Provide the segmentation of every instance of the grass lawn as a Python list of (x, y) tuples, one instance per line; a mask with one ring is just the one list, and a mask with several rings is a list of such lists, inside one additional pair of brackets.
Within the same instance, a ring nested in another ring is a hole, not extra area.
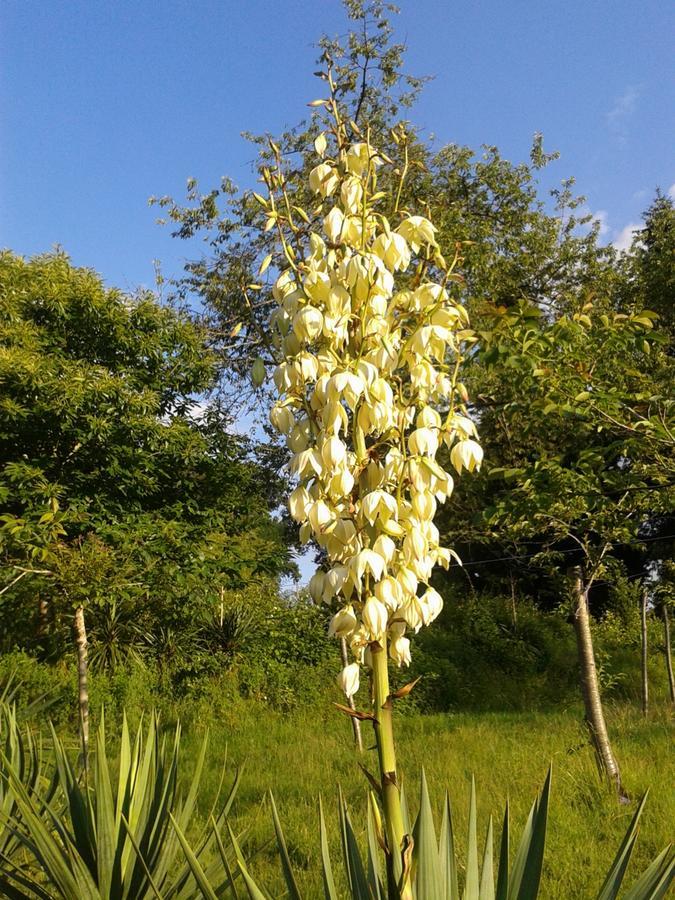
[[(599, 780), (578, 708), (556, 713), (513, 713), (398, 716), (397, 733), (400, 766), (412, 811), (416, 808), (420, 768), (425, 768), (435, 806), (439, 812), (444, 790), (448, 789), (454, 810), (456, 842), (462, 855), (465, 849), (470, 779), (476, 777), (480, 835), (484, 835), (489, 815), (493, 815), (497, 842), (506, 798), (511, 804), (512, 854), (535, 793), (542, 785), (550, 761), (554, 771), (542, 895), (547, 900), (595, 897), (642, 793), (648, 789), (650, 793), (637, 844), (625, 884), (631, 884), (637, 873), (672, 839), (675, 820), (675, 768), (671, 751), (672, 732), (667, 711), (657, 709), (645, 722), (636, 710), (608, 707), (608, 721), (626, 788), (634, 802), (622, 807)], [(243, 779), (234, 810), (235, 825), (247, 829), (246, 846), (260, 849), (251, 869), (276, 898), (286, 893), (274, 849), (263, 846), (273, 835), (270, 811), (265, 801), (266, 790), (273, 790), (304, 897), (315, 900), (323, 896), (319, 868), (317, 798), (321, 794), (332, 819), (337, 784), (341, 785), (349, 801), (355, 826), (363, 824), (367, 783), (358, 766), (359, 757), (352, 747), (349, 722), (328, 706), (313, 711), (283, 715), (246, 702), (222, 713), (196, 711), (185, 729), (185, 753), (195, 754), (207, 722), (210, 734), (209, 768), (205, 775), (203, 812), (216, 792), (226, 746), (229, 769), (244, 765)], [(339, 848), (336, 822), (330, 822), (334, 870), (339, 869)], [(361, 760), (375, 772), (376, 753), (369, 749)], [(364, 722), (366, 745), (372, 744), (372, 729)]]

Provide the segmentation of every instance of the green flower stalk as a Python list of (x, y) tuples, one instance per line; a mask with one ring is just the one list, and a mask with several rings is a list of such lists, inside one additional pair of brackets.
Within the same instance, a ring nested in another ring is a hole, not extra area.
[[(353, 659), (340, 673), (339, 682), (348, 698), (358, 692), (361, 668), (370, 669), (387, 843), (392, 857), (399, 860), (405, 839), (396, 766), (388, 660), (401, 667), (410, 663), (410, 636), (432, 622), (442, 610), (442, 598), (428, 583), (435, 565), (448, 566), (455, 552), (441, 546), (433, 520), (437, 508), (453, 491), (453, 478), (435, 459), (440, 445), (447, 445), (455, 472), (473, 471), (481, 465), (482, 451), (466, 408), (467, 396), (457, 377), (465, 349), (473, 340), (466, 311), (447, 291), (460, 256), (447, 263), (437, 243), (435, 227), (428, 218), (398, 210), (401, 183), (394, 196), (392, 222), (381, 212), (388, 195), (378, 189), (378, 171), (393, 164), (365, 138), (351, 141), (334, 98), (313, 104), (326, 106), (331, 124), (313, 143), (319, 159), (308, 179), (319, 205), (309, 213), (290, 203), (281, 164), (264, 172), (270, 199), (259, 198), (267, 214), (267, 229), (277, 229), (283, 262), (272, 292), (278, 304), (271, 321), (272, 338), (281, 358), (273, 377), (280, 396), (269, 416), (292, 450), (291, 470), (298, 482), (288, 502), (303, 541), (314, 540), (324, 552), (327, 563), (311, 578), (310, 591), (315, 601), (337, 605), (329, 633), (348, 642)], [(405, 142), (404, 132), (398, 129), (395, 139)], [(260, 268), (264, 271), (272, 260), (268, 256)]]

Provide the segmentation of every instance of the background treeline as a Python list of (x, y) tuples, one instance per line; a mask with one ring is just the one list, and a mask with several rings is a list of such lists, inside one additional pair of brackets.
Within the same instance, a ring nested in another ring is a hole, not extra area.
[[(293, 573), (297, 534), (284, 512), (286, 448), (276, 445), (249, 411), (266, 407), (265, 386), (253, 388), (249, 372), (274, 368), (266, 333), (272, 277), (256, 275), (273, 244), (256, 197), (226, 182), (205, 194), (191, 181), (185, 206), (167, 197), (157, 200), (179, 239), (203, 238), (209, 253), (189, 264), (163, 304), (149, 291), (133, 296), (105, 288), (100, 278), (57, 252), (27, 261), (7, 251), (0, 256), (0, 686), (16, 671), (26, 697), (53, 689), (54, 715), (78, 714), (71, 697), (78, 662), (93, 671), (92, 698), (110, 703), (235, 692), (284, 708), (310, 702), (338, 667), (339, 650), (323, 636), (331, 610), (280, 590), (280, 577)], [(645, 672), (659, 702), (674, 698), (667, 632), (675, 591), (675, 438), (672, 384), (674, 373), (675, 210), (671, 198), (657, 191), (628, 253), (599, 244), (599, 228), (569, 180), (543, 195), (538, 173), (555, 160), (536, 135), (529, 162), (513, 165), (494, 148), (435, 147), (402, 120), (423, 82), (402, 73), (402, 52), (381, 12), (379, 28), (363, 37), (353, 33), (348, 46), (322, 41), (335, 60), (342, 101), (371, 129), (371, 139), (407, 172), (399, 208), (428, 209), (445, 252), (462, 257), (452, 291), (467, 307), (479, 340), (464, 377), (486, 457), (481, 476), (463, 480), (437, 519), (443, 542), (456, 549), (463, 562), (435, 576), (446, 607), (436, 627), (417, 641), (412, 673), (423, 675), (413, 703), (426, 710), (530, 708), (566, 704), (577, 696), (578, 667), (574, 628), (577, 574), (595, 625), (596, 663), (604, 694), (635, 700), (643, 695)], [(321, 123), (314, 118), (276, 138), (252, 137), (259, 150), (258, 173), (279, 153), (286, 155), (285, 178), (300, 207), (312, 207), (306, 192), (310, 139)], [(372, 61), (368, 83), (358, 77), (364, 57)]]

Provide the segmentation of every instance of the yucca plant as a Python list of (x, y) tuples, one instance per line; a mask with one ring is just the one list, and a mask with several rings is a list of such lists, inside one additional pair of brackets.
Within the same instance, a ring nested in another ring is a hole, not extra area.
[(19, 867), (6, 852), (0, 856), (0, 891), (12, 898), (64, 898), (68, 900), (132, 900), (236, 896), (232, 872), (235, 868), (233, 850), (225, 851), (220, 836), (239, 783), (239, 771), (217, 813), (214, 808), (202, 833), (192, 845), (185, 836), (195, 814), (207, 743), (205, 738), (184, 796), (179, 775), (181, 730), (178, 724), (172, 739), (161, 736), (157, 718), (152, 716), (146, 731), (140, 725), (133, 742), (125, 719), (123, 723), (116, 777), (112, 773), (107, 751), (104, 720), (100, 723), (90, 784), (80, 782), (62, 743), (52, 728), (57, 790), (44, 791), (34, 777), (26, 779), (14, 756), (4, 753), (1, 760), (3, 790), (11, 800), (3, 810), (3, 825), (32, 858), (33, 868)]
[[(479, 855), (475, 783), (471, 786), (466, 857), (462, 866), (456, 850), (451, 805), (446, 791), (439, 836), (436, 830), (426, 779), (422, 771), (419, 810), (415, 823), (411, 826), (405, 795), (401, 790), (404, 827), (410, 837), (403, 852), (403, 874), (396, 885), (387, 884), (383, 864), (387, 862), (381, 849), (386, 846), (379, 801), (372, 791), (368, 797), (367, 846), (362, 855), (344, 797), (339, 795), (338, 814), (346, 892), (337, 890), (328, 845), (327, 828), (321, 801), (319, 805), (319, 838), (322, 867), (323, 893), (325, 900), (397, 900), (409, 893), (417, 900), (534, 900), (538, 897), (543, 864), (551, 779), (550, 770), (542, 791), (533, 803), (513, 860), (510, 851), (511, 834), (508, 803), (504, 814), (498, 857), (494, 856), (493, 820), (488, 820), (483, 853)], [(650, 865), (623, 895), (623, 900), (658, 900), (665, 897), (675, 874), (675, 860), (669, 846)], [(596, 900), (617, 900), (636, 839), (639, 821), (647, 795), (640, 802), (605, 880)], [(278, 853), (288, 896), (295, 900), (304, 900), (294, 873), (274, 798), (270, 796)], [(235, 836), (230, 837), (250, 900), (264, 900), (273, 896), (253, 879)]]
[(0, 752), (2, 756), (0, 767), (0, 859), (14, 860), (17, 852), (21, 845), (10, 823), (18, 816), (18, 807), (14, 792), (10, 788), (5, 772), (9, 767), (16, 773), (17, 777), (31, 793), (40, 793), (49, 803), (53, 797), (57, 784), (55, 778), (47, 776), (40, 739), (34, 737), (29, 728), (21, 729), (18, 722), (16, 707), (0, 700)]

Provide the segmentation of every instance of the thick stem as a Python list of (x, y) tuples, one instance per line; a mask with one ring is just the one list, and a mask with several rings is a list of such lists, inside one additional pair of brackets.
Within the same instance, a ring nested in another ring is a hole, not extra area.
[[(360, 721), (352, 715), (351, 720), (355, 744), (359, 752), (363, 753), (363, 746)], [(341, 656), (343, 667), (347, 666), (349, 662), (346, 638), (342, 637), (340, 641)], [(356, 705), (353, 696), (349, 696), (347, 700), (350, 709), (356, 710)]]
[(372, 658), (372, 680), (376, 721), (375, 728), (381, 783), (382, 802), (385, 824), (386, 841), (388, 846), (388, 866), (389, 892), (390, 896), (399, 896), (404, 900), (411, 900), (412, 896), (408, 880), (399, 894), (394, 892), (401, 880), (402, 868), (402, 852), (404, 845), (405, 832), (397, 772), (393, 727), (393, 703), (390, 693), (386, 637), (382, 641), (372, 643), (370, 647)]
[(668, 677), (670, 696), (671, 703), (675, 703), (675, 681), (673, 673), (670, 632), (669, 614), (667, 605), (663, 603), (662, 612), (664, 627), (664, 632), (665, 654)]
[(647, 717), (649, 704), (648, 667), (648, 643), (647, 620), (647, 589), (642, 589), (640, 609), (641, 613), (641, 688), (642, 710), (643, 716)]
[(611, 746), (604, 717), (593, 647), (587, 593), (583, 580), (581, 566), (575, 566), (568, 570), (575, 602), (574, 623), (577, 645), (586, 721), (600, 771), (605, 774), (616, 789), (620, 798), (624, 800), (619, 768)]
[(88, 646), (84, 615), (84, 608), (80, 604), (75, 611), (74, 624), (74, 631), (78, 662), (78, 696), (83, 765), (86, 776), (88, 770), (89, 722), (88, 666)]

